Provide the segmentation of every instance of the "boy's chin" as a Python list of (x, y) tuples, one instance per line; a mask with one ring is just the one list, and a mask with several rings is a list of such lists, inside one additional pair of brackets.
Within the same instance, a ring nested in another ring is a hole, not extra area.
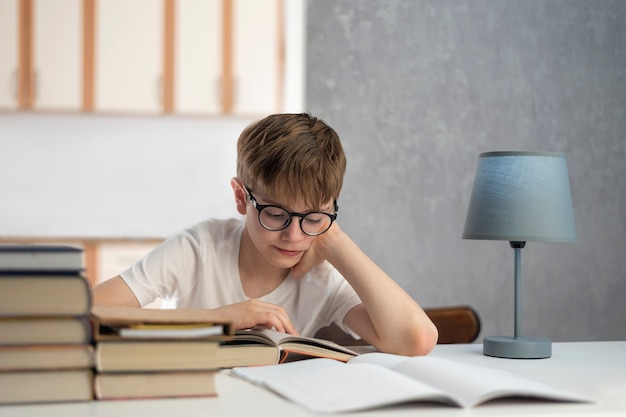
[(298, 264), (298, 261), (293, 261), (291, 262), (281, 262), (276, 265), (277, 266), (281, 268), (292, 270), (291, 269)]
[(277, 267), (285, 269), (291, 269), (300, 262), (301, 258), (301, 255), (300, 257), (294, 258), (285, 259), (284, 257), (276, 258), (272, 259), (272, 264)]

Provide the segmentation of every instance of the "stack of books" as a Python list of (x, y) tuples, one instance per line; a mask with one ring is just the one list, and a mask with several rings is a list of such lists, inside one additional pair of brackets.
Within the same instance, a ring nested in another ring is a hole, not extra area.
[(218, 352), (221, 342), (233, 336), (230, 323), (219, 322), (207, 312), (184, 310), (137, 309), (118, 307), (94, 306), (92, 312), (95, 346), (95, 372), (94, 393), (97, 400), (112, 400), (119, 399), (216, 396), (215, 375), (220, 367)]
[(84, 266), (82, 249), (63, 245), (0, 245), (0, 404), (69, 401), (87, 401), (93, 399), (93, 356), (92, 333), (89, 317), (91, 306), (91, 295), (89, 285), (83, 274)]

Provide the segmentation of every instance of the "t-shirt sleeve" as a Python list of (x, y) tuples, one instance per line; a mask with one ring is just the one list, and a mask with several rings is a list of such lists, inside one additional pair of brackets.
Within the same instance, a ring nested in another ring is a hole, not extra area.
[(328, 321), (335, 324), (355, 338), (360, 339), (361, 337), (346, 326), (344, 324), (345, 315), (353, 308), (362, 303), (362, 302), (354, 290), (338, 271), (333, 270), (333, 279), (335, 282), (334, 288), (328, 300), (328, 305), (326, 310), (329, 315)]
[(122, 278), (130, 288), (143, 307), (159, 298), (166, 299), (174, 299), (194, 286), (192, 280), (198, 274), (197, 270), (202, 261), (201, 241), (197, 237), (193, 230), (186, 230), (169, 238), (120, 274)]

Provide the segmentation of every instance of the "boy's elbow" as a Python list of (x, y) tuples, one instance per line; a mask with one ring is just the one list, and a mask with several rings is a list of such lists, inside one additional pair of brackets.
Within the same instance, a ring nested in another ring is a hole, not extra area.
[(438, 339), (438, 331), (435, 325), (429, 320), (428, 322), (421, 325), (417, 325), (412, 328), (412, 330), (405, 333), (405, 337), (388, 346), (383, 347), (379, 350), (399, 355), (408, 356), (424, 356), (429, 354), (433, 349), (437, 343)]
[(422, 326), (414, 332), (412, 334), (410, 339), (407, 344), (407, 352), (403, 355), (410, 356), (421, 356), (428, 355), (433, 349), (437, 343), (438, 339), (438, 330), (434, 323), (429, 321), (426, 325)]

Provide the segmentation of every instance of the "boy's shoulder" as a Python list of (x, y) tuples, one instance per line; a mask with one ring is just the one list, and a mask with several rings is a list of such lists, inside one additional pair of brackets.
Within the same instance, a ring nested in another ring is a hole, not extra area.
[(218, 251), (226, 249), (228, 251), (239, 247), (244, 224), (241, 219), (232, 218), (223, 220), (211, 219), (204, 220), (191, 225), (168, 238), (160, 247), (169, 254), (178, 253), (178, 256), (186, 256), (191, 253), (196, 253), (199, 257), (211, 256)]
[(182, 237), (187, 237), (199, 242), (214, 241), (224, 241), (237, 240), (240, 238), (244, 224), (242, 219), (232, 218), (227, 219), (206, 219), (195, 224), (180, 232), (178, 235)]

